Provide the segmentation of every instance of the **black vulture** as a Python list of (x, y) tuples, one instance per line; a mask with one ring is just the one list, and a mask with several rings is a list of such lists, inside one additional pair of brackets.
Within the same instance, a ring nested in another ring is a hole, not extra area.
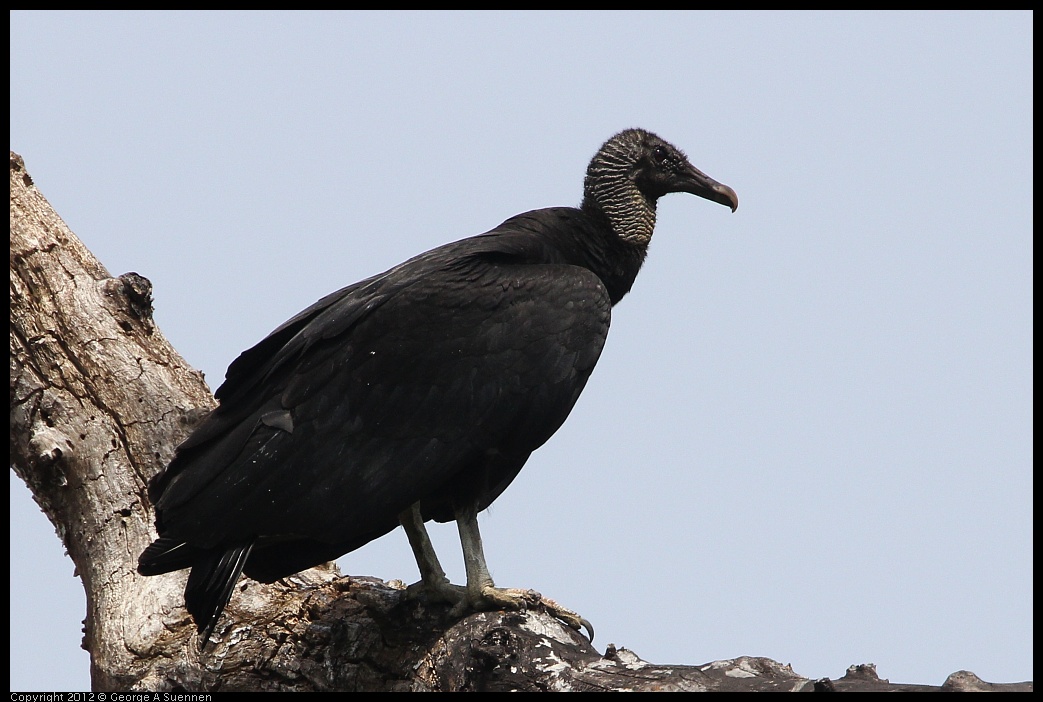
[[(609, 328), (611, 307), (629, 291), (644, 260), (655, 222), (658, 197), (682, 191), (737, 209), (736, 193), (697, 170), (680, 150), (648, 131), (628, 128), (606, 141), (588, 165), (581, 206), (540, 209), (513, 216), (489, 232), (437, 247), (380, 274), (334, 292), (286, 322), (232, 363), (216, 396), (219, 404), (178, 448), (169, 466), (148, 484), (159, 536), (139, 557), (138, 572), (149, 576), (191, 567), (184, 599), (205, 645), (241, 573), (267, 583), (342, 556), (403, 525), (422, 575), (414, 590), (454, 604), (454, 610), (524, 607), (522, 591), (495, 588), (487, 569), (476, 518), (506, 489), (534, 450), (546, 442), (565, 421), (599, 358)], [(466, 567), (466, 587), (450, 584), (436, 558), (423, 523), (457, 521)], [(590, 625), (569, 610), (555, 606), (550, 611), (572, 626)]]

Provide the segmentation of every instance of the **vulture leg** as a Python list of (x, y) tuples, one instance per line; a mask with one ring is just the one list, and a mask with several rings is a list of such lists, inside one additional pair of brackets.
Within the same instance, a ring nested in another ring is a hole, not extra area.
[(409, 587), (408, 591), (411, 596), (422, 590), (437, 600), (455, 604), (462, 602), (466, 597), (466, 591), (463, 587), (451, 584), (440, 564), (431, 542), (420, 511), (420, 505), (417, 503), (399, 514), (399, 520), (407, 536), (421, 574), (421, 581)]
[(532, 590), (496, 587), (488, 571), (477, 520), (477, 514), (474, 504), (457, 509), (455, 513), (462, 547), (467, 579), (466, 598), (454, 607), (454, 614), (461, 615), (468, 609), (505, 609), (524, 610), (531, 604), (539, 604), (555, 617), (575, 630), (586, 629), (591, 642), (594, 635), (593, 627), (585, 618)]

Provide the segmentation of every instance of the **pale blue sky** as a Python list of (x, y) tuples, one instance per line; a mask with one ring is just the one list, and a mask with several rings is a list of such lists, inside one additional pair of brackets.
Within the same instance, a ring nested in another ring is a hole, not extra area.
[[(840, 677), (850, 664), (872, 662), (890, 680), (938, 684), (961, 668), (994, 682), (1032, 679), (1032, 15), (1028, 13), (83, 13), (18, 11), (11, 14), (11, 148), (22, 155), (40, 190), (113, 275), (135, 270), (154, 282), (155, 318), (170, 342), (216, 386), (235, 355), (320, 296), (439, 244), (484, 231), (522, 210), (579, 202), (585, 164), (606, 137), (629, 126), (649, 128), (685, 150), (697, 167), (739, 192), (738, 212), (682, 194), (663, 199), (649, 259), (630, 295), (616, 309), (606, 350), (571, 418), (480, 521), (492, 572), (499, 585), (534, 588), (579, 611), (596, 625), (599, 650), (612, 641), (653, 662), (695, 664), (742, 655), (770, 656), (811, 677)], [(84, 690), (89, 686), (88, 657), (79, 647), (85, 598), (53, 530), (12, 473), (11, 544), (12, 690)], [(344, 573), (416, 580), (416, 566), (400, 531), (340, 560)], [(438, 528), (435, 544), (455, 581), (464, 579), (455, 529)]]

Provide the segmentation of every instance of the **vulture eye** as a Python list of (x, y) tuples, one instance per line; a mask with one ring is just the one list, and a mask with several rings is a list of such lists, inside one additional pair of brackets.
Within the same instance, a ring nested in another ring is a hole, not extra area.
[(655, 162), (660, 165), (666, 161), (668, 157), (668, 150), (663, 146), (659, 145), (654, 147), (652, 155)]

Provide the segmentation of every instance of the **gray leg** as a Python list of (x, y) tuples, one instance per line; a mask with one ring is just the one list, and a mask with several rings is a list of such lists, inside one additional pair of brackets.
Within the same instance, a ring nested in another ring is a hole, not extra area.
[(489, 573), (483, 549), (475, 507), (471, 506), (457, 509), (455, 513), (462, 546), (467, 580), (467, 598), (454, 606), (454, 614), (463, 614), (467, 608), (480, 609), (525, 609), (531, 605), (540, 605), (562, 622), (575, 629), (585, 628), (591, 641), (594, 635), (592, 625), (581, 616), (532, 590), (496, 588)]
[(420, 511), (419, 502), (399, 514), (399, 520), (403, 527), (414, 554), (421, 576), (421, 582), (410, 586), (409, 590), (415, 595), (418, 590), (423, 589), (437, 599), (453, 603), (459, 603), (464, 599), (465, 589), (451, 584), (440, 564), (431, 542)]
[(456, 509), (456, 516), (463, 554), (466, 573), (468, 597), (475, 603), (482, 601), (485, 591), (494, 589), (494, 583), (488, 571), (478, 524), (477, 517), (474, 506)]

